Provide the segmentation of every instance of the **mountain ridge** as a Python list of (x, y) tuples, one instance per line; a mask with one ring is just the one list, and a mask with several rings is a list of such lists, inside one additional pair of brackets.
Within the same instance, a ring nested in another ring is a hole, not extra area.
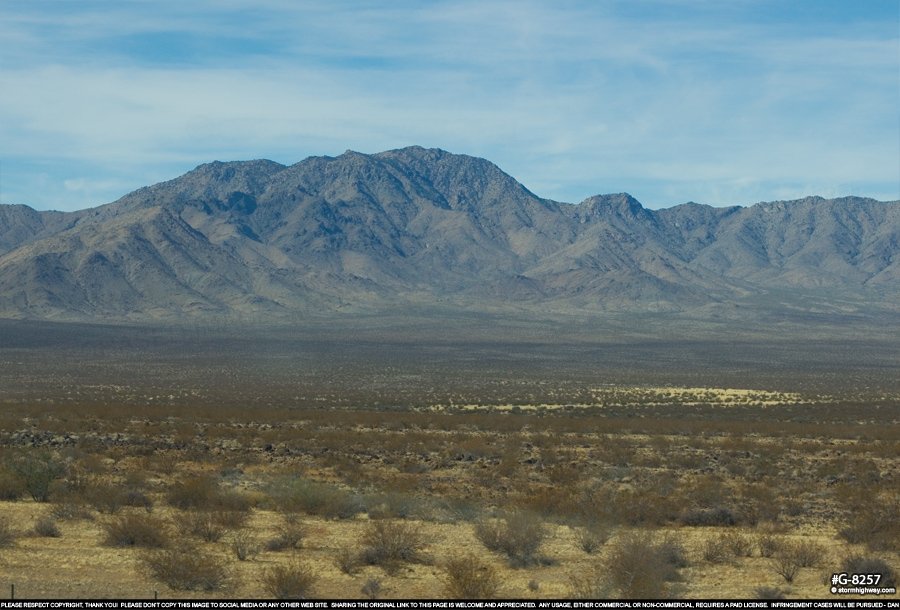
[(773, 311), (861, 312), (867, 315), (897, 314), (900, 300), (900, 203), (853, 197), (830, 199), (816, 197), (721, 208), (692, 203), (651, 211), (627, 193), (596, 195), (575, 204), (540, 198), (488, 160), (418, 146), (371, 154), (348, 151), (338, 157), (311, 157), (289, 166), (266, 160), (205, 163), (174, 179), (138, 189), (111, 203), (75, 212), (39, 212), (25, 206), (0, 205), (0, 316), (72, 319), (173, 319), (218, 315), (283, 317), (308, 312), (369, 311), (436, 303), (465, 310), (734, 312), (762, 318)]

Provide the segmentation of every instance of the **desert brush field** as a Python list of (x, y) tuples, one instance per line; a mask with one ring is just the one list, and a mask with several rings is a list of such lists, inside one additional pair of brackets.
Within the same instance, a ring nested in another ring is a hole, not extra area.
[[(829, 598), (832, 573), (879, 573), (882, 586), (895, 586), (900, 560), (900, 391), (896, 380), (897, 349), (888, 344), (874, 349), (848, 343), (834, 350), (762, 345), (684, 347), (667, 361), (656, 344), (644, 348), (584, 343), (433, 341), (428, 349), (416, 344), (315, 339), (257, 342), (227, 333), (205, 338), (123, 329), (72, 330), (65, 325), (46, 340), (26, 326), (6, 324), (2, 349), (0, 433), (0, 595), (21, 598), (666, 598)], [(715, 365), (696, 367), (693, 360), (718, 349)]]

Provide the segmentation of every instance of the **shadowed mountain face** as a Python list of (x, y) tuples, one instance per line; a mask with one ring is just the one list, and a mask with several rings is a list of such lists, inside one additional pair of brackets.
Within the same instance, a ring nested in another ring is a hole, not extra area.
[(140, 189), (111, 204), (74, 213), (38, 212), (25, 206), (0, 206), (0, 317), (163, 319), (216, 315), (278, 319), (337, 311), (376, 312), (405, 307), (534, 312), (673, 311), (765, 317), (773, 312), (878, 316), (900, 312), (900, 202), (884, 203), (853, 197), (829, 200), (817, 198), (725, 208), (688, 204), (657, 211), (648, 210), (627, 194), (594, 196), (575, 206), (539, 198), (487, 160), (413, 147), (369, 155), (349, 151), (338, 157), (313, 157), (288, 167), (269, 161), (208, 163), (174, 180)]

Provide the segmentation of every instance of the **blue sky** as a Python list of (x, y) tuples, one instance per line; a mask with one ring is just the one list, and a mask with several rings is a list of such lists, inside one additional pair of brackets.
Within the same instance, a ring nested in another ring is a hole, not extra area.
[(138, 187), (175, 177), (207, 161), (267, 158), (289, 165), (311, 155), (337, 155), (349, 149), (370, 153), (415, 144), (489, 158), (540, 196), (576, 203), (593, 194), (628, 191), (652, 209), (693, 200), (714, 205), (747, 204), (767, 200), (850, 194), (900, 200), (900, 4), (895, 0), (840, 1), (810, 0), (496, 1), (492, 0), (309, 2), (286, 0), (78, 1), (5, 0), (0, 5), (0, 201), (48, 209), (73, 210), (109, 202)]

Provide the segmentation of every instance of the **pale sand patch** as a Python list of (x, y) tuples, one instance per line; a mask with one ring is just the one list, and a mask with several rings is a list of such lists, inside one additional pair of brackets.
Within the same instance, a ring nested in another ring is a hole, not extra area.
[[(487, 410), (503, 412), (514, 411), (532, 412), (541, 410), (580, 409), (609, 407), (648, 406), (685, 406), (708, 405), (727, 407), (746, 405), (770, 407), (797, 404), (808, 400), (798, 393), (736, 388), (690, 387), (661, 386), (657, 387), (623, 386), (610, 386), (589, 389), (595, 401), (587, 403), (553, 403), (488, 405), (484, 404), (441, 404), (428, 406), (425, 410), (438, 411), (454, 410), (469, 411)], [(819, 403), (833, 401), (832, 397), (818, 396), (814, 400)]]

